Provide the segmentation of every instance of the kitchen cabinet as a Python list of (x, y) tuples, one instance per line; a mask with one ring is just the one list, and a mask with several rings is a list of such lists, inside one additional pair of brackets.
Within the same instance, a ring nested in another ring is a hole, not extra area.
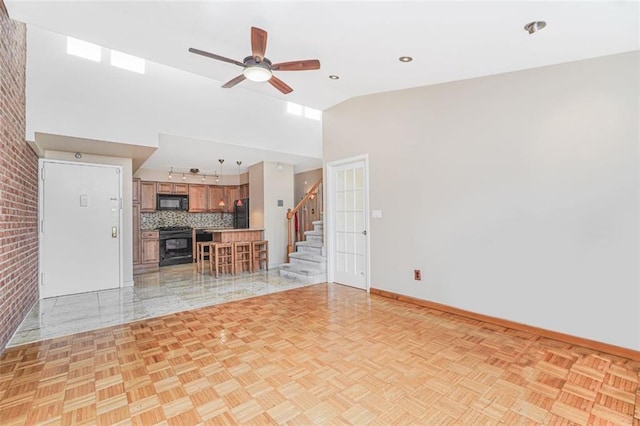
[(137, 202), (132, 205), (132, 212), (133, 240), (133, 244), (132, 261), (134, 266), (140, 263), (140, 206)]
[(224, 188), (225, 200), (225, 204), (224, 211), (232, 213), (234, 212), (234, 208), (235, 200), (239, 199), (240, 192), (238, 186), (225, 186)]
[(249, 197), (249, 184), (244, 184), (239, 186), (239, 199), (248, 199)]
[(189, 195), (189, 185), (185, 183), (177, 183), (161, 182), (157, 182), (157, 193), (163, 194)]
[(189, 199), (189, 212), (207, 212), (207, 185), (188, 185), (189, 189), (188, 191)]
[(140, 263), (151, 268), (158, 268), (159, 266), (160, 251), (159, 240), (159, 232), (154, 230), (155, 231), (141, 231), (141, 250)]
[(141, 181), (140, 184), (139, 196), (140, 202), (140, 212), (152, 212), (156, 211), (156, 182), (151, 182)]
[(140, 203), (140, 179), (133, 179), (132, 182), (132, 203)]
[(226, 211), (226, 205), (223, 207), (218, 205), (221, 199), (226, 202), (224, 192), (224, 186), (211, 185), (207, 186), (208, 197), (207, 212), (219, 212)]

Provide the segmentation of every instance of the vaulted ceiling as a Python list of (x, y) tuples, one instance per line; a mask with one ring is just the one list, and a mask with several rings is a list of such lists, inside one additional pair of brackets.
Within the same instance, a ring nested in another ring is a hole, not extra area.
[[(188, 48), (193, 47), (240, 61), (250, 54), (250, 28), (255, 25), (269, 32), (266, 56), (274, 62), (318, 58), (322, 64), (320, 70), (275, 73), (295, 90), (290, 95), (283, 95), (268, 84), (245, 81), (228, 91), (289, 101), (322, 110), (353, 97), (555, 64), (640, 49), (639, 3), (618, 1), (588, 2), (469, 1), (463, 2), (411, 1), (407, 2), (347, 1), (214, 1), (198, 2), (176, 1), (50, 1), (4, 0), (12, 18), (55, 33), (71, 36), (210, 79), (216, 87), (241, 73), (239, 66), (188, 53)], [(537, 20), (545, 20), (548, 27), (530, 36), (524, 29), (525, 24)], [(413, 57), (413, 62), (401, 63), (398, 58), (405, 55)], [(253, 108), (253, 104), (243, 101), (245, 110)], [(330, 79), (329, 75), (340, 76), (337, 80)], [(198, 135), (177, 135), (188, 137), (202, 137)]]

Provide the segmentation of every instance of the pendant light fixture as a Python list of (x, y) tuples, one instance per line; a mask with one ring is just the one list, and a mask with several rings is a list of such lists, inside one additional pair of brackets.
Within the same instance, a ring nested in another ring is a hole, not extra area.
[[(238, 179), (240, 176), (240, 167), (242, 163), (242, 161), (236, 161), (236, 162), (238, 166)], [(242, 207), (243, 205), (242, 199), (240, 198), (239, 198), (236, 203), (237, 206)]]
[[(226, 204), (225, 203), (224, 198), (221, 198), (218, 204), (219, 207), (225, 207)], [(219, 159), (220, 167), (220, 173), (222, 176), (222, 166), (225, 160), (223, 159)], [(218, 178), (216, 178), (216, 181), (218, 181)]]

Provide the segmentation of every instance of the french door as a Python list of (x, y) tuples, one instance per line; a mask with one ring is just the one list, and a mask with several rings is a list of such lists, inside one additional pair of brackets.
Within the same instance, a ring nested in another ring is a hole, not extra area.
[(368, 213), (368, 184), (367, 161), (365, 156), (327, 164), (329, 222), (328, 226), (329, 252), (329, 280), (334, 282), (351, 286), (365, 290), (369, 290), (369, 258)]

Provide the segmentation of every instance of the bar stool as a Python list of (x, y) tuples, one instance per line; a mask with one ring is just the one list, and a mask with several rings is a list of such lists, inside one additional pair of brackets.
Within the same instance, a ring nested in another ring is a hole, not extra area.
[(259, 241), (253, 241), (252, 244), (253, 266), (253, 270), (255, 271), (262, 268), (262, 264), (264, 261), (265, 269), (268, 270), (269, 261), (268, 240), (261, 240)]
[(235, 270), (236, 274), (245, 270), (250, 272), (252, 269), (252, 246), (251, 242), (234, 242)]
[[(196, 255), (197, 269), (202, 275), (204, 272), (205, 265), (210, 268), (211, 265), (209, 261), (213, 243), (209, 242), (197, 242), (196, 249)], [(205, 259), (207, 261), (205, 264)]]
[(220, 272), (224, 273), (227, 272), (235, 276), (235, 261), (234, 257), (233, 243), (212, 243), (210, 247), (209, 266), (210, 264), (210, 273), (214, 272), (217, 279)]

